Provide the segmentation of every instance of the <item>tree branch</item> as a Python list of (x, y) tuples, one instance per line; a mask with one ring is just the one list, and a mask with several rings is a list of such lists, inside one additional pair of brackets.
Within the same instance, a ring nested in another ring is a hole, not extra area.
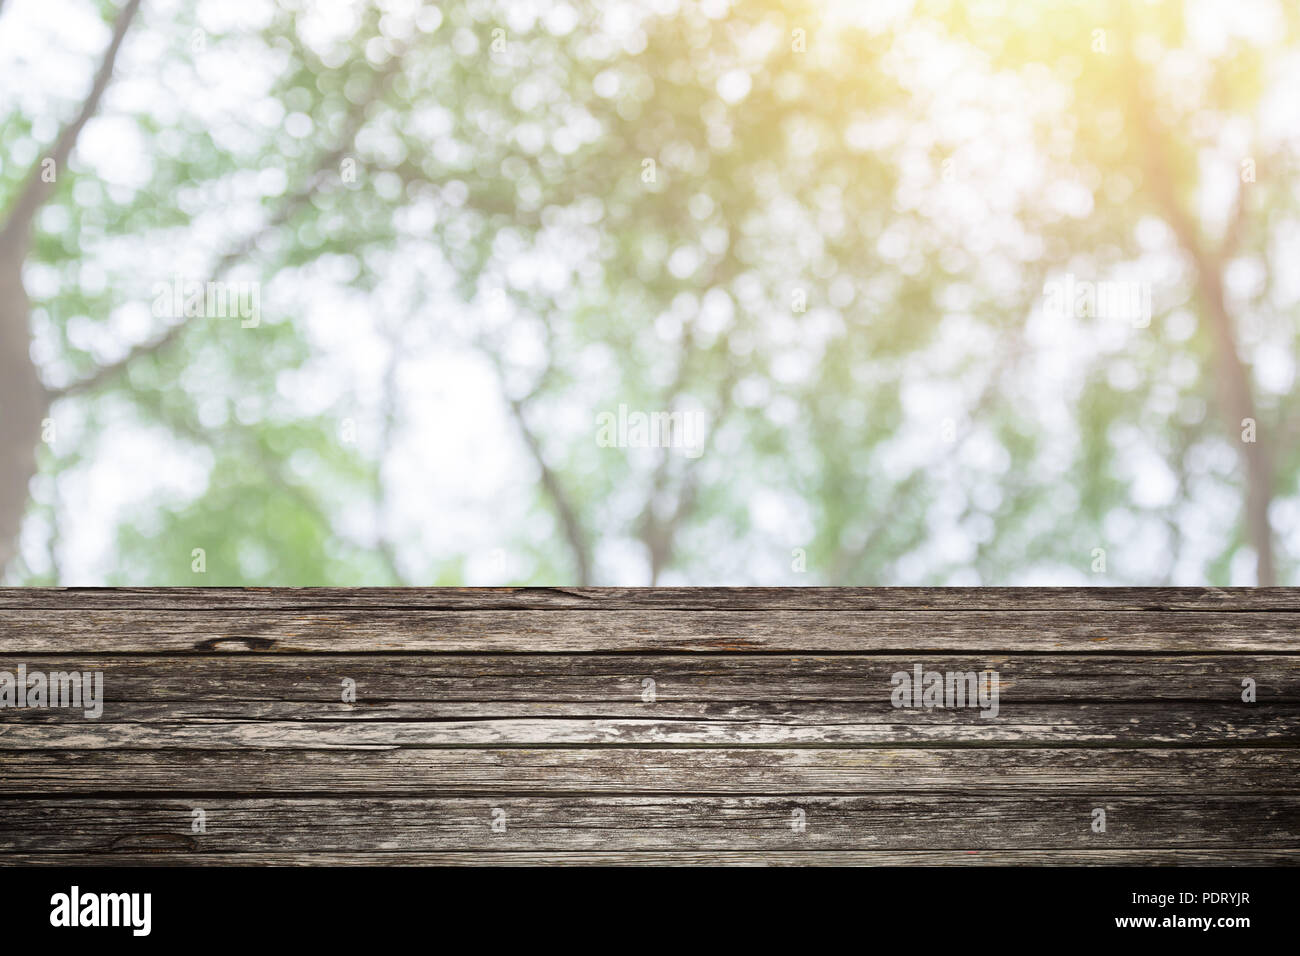
[(1234, 257), (1240, 246), (1247, 217), (1247, 194), (1246, 183), (1239, 182), (1237, 192), (1226, 225), (1218, 257), (1222, 261), (1226, 261)]
[[(676, 501), (671, 514), (660, 518), (654, 507), (669, 486), (672, 448), (665, 446), (653, 473), (649, 495), (640, 522), (640, 537), (648, 552), (650, 563), (650, 586), (656, 586), (664, 570), (672, 564), (677, 544), (677, 534), (698, 505), (700, 478), (698, 461), (683, 465), (685, 473), (680, 480)], [(694, 340), (689, 328), (683, 333), (680, 358), (677, 374), (663, 401), (663, 409), (671, 414), (685, 393)], [(736, 375), (730, 364), (718, 387), (717, 404), (708, 434), (701, 436), (702, 451), (729, 412)], [(721, 344), (724, 351), (729, 340), (725, 338)]]
[[(285, 199), (265, 224), (223, 255), (214, 266), (209, 276), (209, 281), (217, 281), (257, 247), (261, 241), (287, 223), (317, 192), (328, 175), (341, 161), (365, 122), (365, 111), (369, 104), (379, 97), (399, 68), (401, 57), (393, 56), (376, 78), (370, 95), (350, 107), (343, 131), (336, 146), (321, 155), (305, 183)], [(49, 390), (50, 400), (70, 397), (93, 391), (116, 377), (138, 359), (165, 351), (181, 337), (187, 326), (183, 319), (165, 330), (161, 335), (136, 345), (121, 358), (98, 368), (88, 376), (60, 388)]]
[[(1245, 515), (1247, 535), (1256, 553), (1257, 586), (1275, 586), (1276, 572), (1269, 510), (1273, 494), (1273, 468), (1270, 444), (1259, 425), (1249, 372), (1238, 351), (1234, 320), (1228, 308), (1222, 280), (1223, 262), (1207, 249), (1197, 228), (1173, 190), (1171, 170), (1161, 137), (1153, 126), (1153, 112), (1139, 87), (1141, 75), (1133, 58), (1132, 106), (1141, 134), (1151, 186), (1165, 218), (1195, 270), (1200, 294), (1206, 309), (1214, 350), (1217, 388), (1230, 433), (1237, 438), (1245, 469)], [(1255, 423), (1255, 442), (1239, 440), (1246, 419)]]
[(523, 401), (507, 397), (507, 403), (524, 440), (525, 445), (539, 470), (542, 486), (554, 503), (561, 528), (574, 560), (578, 574), (577, 586), (589, 586), (591, 582), (591, 557), (589, 544), (576, 510), (557, 474), (547, 463), (539, 441), (527, 423)]
[(474, 345), (489, 361), (497, 375), (502, 395), (523, 439), (526, 448), (538, 469), (542, 488), (551, 499), (565, 540), (570, 551), (578, 576), (577, 586), (589, 586), (592, 582), (592, 559), (590, 543), (575, 506), (558, 474), (547, 462), (540, 441), (528, 423), (526, 413), (526, 404), (542, 389), (552, 372), (549, 364), (530, 392), (522, 397), (510, 397), (500, 356), (480, 337)]
[(25, 246), (30, 227), (36, 213), (52, 193), (55, 184), (44, 176), (44, 162), (48, 159), (53, 160), (56, 173), (63, 170), (83, 128), (97, 110), (101, 99), (111, 79), (116, 59), (125, 36), (143, 0), (128, 0), (115, 21), (111, 40), (91, 87), (76, 118), (63, 129), (50, 152), (35, 163), (19, 196), (12, 208), (0, 233), (0, 243), (10, 243)]
[(391, 503), (384, 465), (391, 453), (397, 424), (397, 385), (401, 355), (401, 344), (399, 330), (391, 325), (383, 331), (389, 350), (385, 371), (381, 407), (381, 426), (379, 460), (376, 467), (375, 507), (376, 519), (375, 548), (394, 584), (404, 586), (408, 583), (401, 570), (395, 543), (391, 537)]
[[(848, 584), (859, 586), (873, 583), (848, 579), (867, 556), (875, 551), (887, 532), (896, 524), (899, 511), (911, 496), (922, 486), (925, 479), (943, 466), (954, 461), (974, 432), (973, 428), (961, 432), (934, 460), (914, 469), (891, 488), (887, 500), (877, 512), (876, 520), (865, 536), (860, 546), (850, 549), (839, 547), (833, 561), (831, 574), (826, 583), (836, 586)], [(1023, 335), (1019, 329), (1013, 327), (1007, 334), (1006, 350), (998, 350), (999, 357), (966, 416), (975, 424), (992, 404), (1007, 372), (1019, 363), (1025, 350)], [(1043, 285), (1041, 276), (1032, 288), (1042, 289)]]
[[(57, 389), (48, 390), (51, 400), (71, 397), (93, 391), (114, 378), (139, 359), (165, 351), (179, 339), (187, 326), (183, 320), (172, 325), (159, 336), (136, 345), (118, 360), (99, 367), (88, 376)], [(268, 222), (221, 257), (210, 272), (209, 282), (218, 281), (254, 248), (264, 238), (284, 224), (309, 199), (314, 187), (293, 194)], [(310, 181), (315, 183), (316, 176)]]

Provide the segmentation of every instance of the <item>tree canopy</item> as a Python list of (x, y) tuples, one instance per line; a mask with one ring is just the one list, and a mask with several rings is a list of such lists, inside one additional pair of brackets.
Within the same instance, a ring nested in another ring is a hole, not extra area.
[(1297, 381), (1300, 221), (1295, 155), (1300, 138), (1300, 8), (1285, 2), (814, 2), (479, 0), (435, 5), (413, 1), (77, 2), (75, 17), (10, 0), (0, 21), (0, 569), (16, 584), (1296, 584), (1300, 557), (1300, 411)]

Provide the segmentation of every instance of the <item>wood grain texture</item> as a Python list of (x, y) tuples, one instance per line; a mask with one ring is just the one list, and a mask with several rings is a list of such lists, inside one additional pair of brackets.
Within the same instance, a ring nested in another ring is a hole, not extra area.
[[(980, 743), (1123, 745), (1131, 741), (1212, 745), (1256, 740), (1282, 744), (1300, 743), (1300, 658), (1282, 655), (1168, 656), (996, 655), (926, 656), (924, 667), (936, 670), (997, 670), (1003, 706), (996, 721), (966, 709), (898, 710), (886, 699), (892, 674), (910, 669), (911, 662), (900, 656), (640, 655), (315, 656), (251, 654), (137, 657), (0, 657), (0, 672), (22, 664), (47, 673), (93, 668), (103, 672), (108, 695), (102, 718), (91, 723), (75, 709), (10, 710), (0, 728), (0, 746), (15, 749), (262, 746), (282, 748), (401, 745), (451, 746), (648, 744), (749, 745)], [(1239, 699), (1243, 676), (1256, 680), (1258, 700), (1248, 705)], [(356, 681), (357, 702), (340, 701), (342, 677)], [(655, 701), (642, 701), (643, 679), (656, 681)]]
[(645, 588), (209, 588), (0, 588), (0, 609), (124, 609), (149, 610), (405, 608), (434, 610), (667, 609), (690, 610), (905, 610), (1204, 611), (1250, 612), (1267, 610), (1300, 612), (1300, 588), (1067, 588), (968, 587), (964, 588), (835, 587)]
[[(1239, 848), (1273, 851), (1300, 847), (1300, 797), (1029, 795), (1014, 796), (911, 793), (846, 796), (805, 795), (517, 796), (422, 798), (329, 797), (226, 799), (206, 795), (177, 801), (140, 797), (87, 800), (32, 800), (9, 806), (0, 822), (0, 845), (13, 852), (218, 852), (248, 855), (263, 852), (559, 851), (704, 850), (992, 850), (1017, 847), (1058, 850), (1188, 848), (1229, 853)], [(195, 807), (207, 813), (207, 833), (192, 834), (190, 820)], [(1090, 826), (1094, 808), (1107, 810), (1107, 832), (1095, 834)], [(803, 813), (805, 829), (791, 827), (797, 810)], [(505, 829), (493, 832), (494, 810)]]
[(549, 654), (511, 655), (285, 655), (284, 654), (122, 656), (1, 654), (0, 669), (13, 671), (20, 663), (45, 672), (92, 668), (104, 673), (111, 701), (241, 702), (262, 701), (338, 702), (341, 679), (356, 680), (360, 702), (639, 702), (645, 677), (655, 679), (657, 702), (878, 701), (894, 672), (909, 671), (919, 660), (927, 670), (996, 670), (1007, 701), (1238, 701), (1244, 676), (1257, 681), (1260, 702), (1300, 702), (1300, 656), (1282, 654), (1157, 656), (964, 654), (960, 655), (763, 655), (740, 653), (721, 655)]
[(9, 866), (144, 867), (209, 867), (232, 866), (296, 867), (344, 866), (517, 867), (558, 866), (645, 866), (810, 867), (814, 866), (891, 867), (1083, 866), (1092, 867), (1141, 866), (1218, 866), (1265, 867), (1300, 865), (1300, 850), (1235, 849), (1230, 853), (1214, 849), (1144, 848), (1111, 850), (840, 850), (564, 851), (468, 851), (294, 852), (262, 851), (225, 853), (115, 850), (111, 852), (29, 853), (5, 854), (5, 861)]
[(397, 704), (357, 709), (357, 705), (316, 703), (231, 705), (121, 704), (112, 708), (120, 723), (47, 719), (48, 711), (24, 711), (24, 717), (0, 726), (0, 747), (12, 750), (157, 748), (208, 749), (249, 746), (277, 749), (308, 749), (417, 746), (444, 747), (672, 745), (726, 747), (979, 745), (1132, 747), (1165, 744), (1200, 746), (1256, 744), (1294, 746), (1300, 739), (1300, 705), (1183, 704), (1172, 708), (1166, 701), (1139, 704), (1025, 705), (992, 721), (961, 710), (899, 712), (888, 705), (799, 703), (762, 705), (638, 704)]
[[(239, 865), (725, 864), (730, 865), (1293, 865), (1300, 861), (1300, 589), (0, 589), (0, 672), (100, 671), (105, 695), (100, 719), (66, 708), (0, 709), (0, 863)], [(999, 710), (893, 707), (890, 676), (919, 664), (927, 671), (998, 671)], [(206, 813), (205, 831), (192, 830), (193, 810)], [(355, 683), (355, 700), (342, 699), (343, 680)], [(1096, 809), (1106, 812), (1105, 832), (1093, 829)], [(1255, 701), (1242, 700), (1243, 681), (1253, 682)]]
[(0, 654), (91, 654), (211, 652), (350, 653), (547, 653), (920, 652), (1021, 652), (1114, 653), (1118, 652), (1259, 653), (1293, 651), (1300, 640), (1300, 612), (1260, 611), (1255, 613), (1143, 611), (1012, 611), (660, 610), (436, 611), (373, 609), (342, 611), (229, 610), (193, 611), (23, 609), (4, 611), (0, 628)]
[(148, 792), (425, 794), (442, 793), (817, 793), (1054, 791), (1060, 793), (1283, 794), (1291, 792), (1300, 773), (1300, 748), (1173, 749), (827, 748), (806, 749), (623, 748), (397, 748), (299, 751), (261, 749), (255, 740), (233, 750), (137, 749), (8, 752), (0, 794)]

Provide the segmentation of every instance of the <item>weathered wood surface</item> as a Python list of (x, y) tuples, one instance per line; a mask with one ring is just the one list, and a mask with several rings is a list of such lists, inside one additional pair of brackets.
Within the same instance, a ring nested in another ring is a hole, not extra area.
[(346, 611), (220, 608), (208, 611), (124, 609), (106, 610), (15, 609), (3, 611), (8, 626), (0, 635), (0, 653), (173, 653), (182, 652), (423, 653), (553, 653), (908, 652), (1151, 652), (1214, 653), (1282, 652), (1293, 648), (1300, 629), (1300, 611), (1261, 611), (1249, 613), (1107, 610), (1075, 611), (768, 610), (573, 610), (447, 611), (364, 609)]
[[(102, 717), (60, 708), (0, 709), (0, 864), (579, 864), (1289, 864), (1300, 862), (1300, 589), (176, 589), (160, 590), (0, 589), (0, 672), (101, 671), (105, 685)], [(999, 714), (986, 718), (975, 708), (894, 708), (890, 676), (919, 664), (927, 671), (998, 671)], [(1242, 701), (1244, 679), (1255, 682), (1257, 701)], [(194, 810), (206, 813), (205, 832), (192, 832)], [(343, 680), (355, 682), (356, 701), (342, 700)], [(1106, 832), (1093, 830), (1096, 809), (1106, 811)]]
[(330, 713), (345, 720), (324, 720), (315, 703), (276, 708), (270, 720), (258, 704), (196, 708), (184, 704), (120, 705), (113, 708), (124, 722), (98, 722), (94, 727), (28, 716), (0, 726), (0, 748), (15, 750), (50, 749), (197, 748), (206, 749), (253, 746), (276, 749), (377, 748), (381, 747), (656, 745), (735, 747), (885, 745), (1145, 746), (1178, 743), (1186, 746), (1293, 745), (1300, 722), (1300, 707), (1257, 704), (1247, 715), (1234, 705), (1171, 704), (1157, 701), (1125, 706), (1083, 704), (1075, 707), (1026, 705), (1015, 714), (988, 721), (964, 711), (921, 712), (903, 717), (887, 705), (872, 714), (821, 703), (716, 709), (695, 705), (656, 705), (657, 717), (645, 717), (646, 705), (567, 704), (562, 708), (573, 716), (536, 718), (537, 705), (425, 705), (415, 708), (398, 705), (365, 714), (347, 713), (345, 704), (328, 704)]
[[(1241, 848), (1225, 855), (1222, 851), (1159, 848), (1120, 850), (844, 850), (556, 851), (462, 851), (258, 852), (256, 865), (281, 867), (332, 866), (562, 866), (943, 866), (1109, 866), (1294, 866), (1300, 864), (1300, 851)], [(119, 848), (113, 852), (61, 853), (57, 860), (67, 866), (209, 867), (250, 865), (248, 854), (200, 852), (134, 851)], [(5, 856), (6, 865), (25, 866), (51, 863), (50, 854), (13, 853)]]
[(15, 751), (8, 753), (0, 793), (37, 795), (134, 791), (233, 794), (253, 792), (390, 794), (439, 793), (755, 793), (764, 794), (1029, 791), (1048, 789), (1059, 793), (1290, 794), (1300, 776), (1300, 751), (1295, 748), (1173, 749), (818, 748), (814, 749), (622, 748), (407, 748), (294, 751), (261, 750), (255, 741), (238, 750), (189, 750), (183, 742), (160, 750)]
[(0, 588), (0, 609), (198, 609), (289, 610), (359, 608), (474, 610), (622, 609), (823, 610), (1054, 610), (1058, 611), (1159, 610), (1254, 612), (1268, 610), (1300, 612), (1300, 588), (1022, 588), (1008, 587), (940, 588), (747, 587), (739, 588), (549, 588)]
[(1242, 677), (1250, 676), (1267, 689), (1268, 700), (1300, 702), (1300, 656), (1289, 654), (1145, 656), (963, 654), (959, 655), (764, 655), (734, 653), (723, 655), (581, 655), (565, 654), (409, 656), (378, 654), (349, 656), (255, 654), (231, 655), (103, 656), (0, 654), (0, 670), (12, 670), (20, 663), (45, 671), (69, 670), (92, 662), (114, 689), (114, 701), (222, 702), (291, 701), (326, 704), (339, 701), (338, 681), (347, 676), (357, 681), (361, 702), (614, 702), (639, 701), (645, 676), (655, 678), (657, 703), (672, 701), (757, 703), (792, 701), (878, 702), (880, 685), (919, 660), (932, 670), (996, 670), (1011, 702), (1181, 700), (1239, 699)]
[[(233, 799), (204, 795), (168, 800), (146, 797), (23, 801), (2, 822), (6, 846), (17, 852), (213, 852), (244, 856), (264, 852), (428, 852), (701, 850), (734, 851), (999, 849), (1020, 847), (1053, 850), (1189, 848), (1188, 833), (1197, 835), (1194, 849), (1219, 851), (1295, 849), (1300, 838), (1300, 797), (1130, 796), (1107, 798), (1059, 794), (1049, 796), (885, 794), (849, 796), (514, 796), (426, 798), (275, 798)], [(1100, 805), (1108, 812), (1108, 830), (1101, 835), (1077, 824)], [(210, 815), (207, 833), (190, 833), (191, 814), (196, 807)], [(790, 826), (795, 811), (803, 812), (807, 827), (800, 832)], [(503, 814), (505, 831), (491, 830), (493, 811)]]
[[(9, 749), (192, 746), (323, 747), (365, 745), (715, 744), (720, 745), (947, 743), (1123, 743), (1135, 738), (1158, 743), (1217, 744), (1292, 739), (1300, 722), (1300, 658), (1285, 655), (1163, 656), (1024, 655), (925, 656), (925, 667), (936, 670), (997, 670), (1006, 703), (996, 721), (969, 710), (898, 711), (881, 692), (893, 673), (910, 668), (912, 662), (898, 655), (807, 657), (756, 655), (450, 655), (442, 656), (249, 654), (151, 657), (0, 656), (0, 670), (15, 671), (19, 663), (44, 672), (64, 672), (92, 666), (101, 671), (114, 699), (110, 712), (90, 726), (78, 711), (59, 709), (10, 710), (0, 728), (0, 744)], [(1266, 699), (1246, 709), (1239, 698), (1242, 677), (1254, 678)], [(358, 701), (343, 704), (339, 691), (342, 676), (357, 681)], [(656, 702), (642, 702), (642, 680), (656, 681)]]

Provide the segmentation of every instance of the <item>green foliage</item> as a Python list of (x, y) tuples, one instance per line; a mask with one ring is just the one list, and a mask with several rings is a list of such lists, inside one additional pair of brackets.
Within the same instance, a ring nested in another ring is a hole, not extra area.
[[(1172, 542), (1208, 487), (1241, 501), (1246, 475), (1215, 470), (1238, 446), (1216, 387), (1219, 359), (1201, 286), (1171, 218), (1173, 202), (1218, 257), (1227, 227), (1200, 216), (1205, 195), (1223, 193), (1221, 156), (1245, 206), (1236, 246), (1215, 262), (1248, 261), (1265, 275), (1263, 288), (1236, 306), (1246, 363), (1266, 351), (1296, 354), (1296, 303), (1278, 297), (1278, 235), (1295, 228), (1297, 195), (1283, 147), (1263, 141), (1259, 120), (1297, 33), (1295, 10), (1280, 9), (1281, 33), (1259, 42), (1235, 33), (1216, 52), (1196, 48), (1180, 4), (919, 2), (911, 15), (870, 28), (852, 25), (853, 4), (741, 3), (719, 18), (694, 2), (614, 23), (623, 7), (584, 1), (569, 31), (521, 22), (508, 2), (447, 3), (408, 29), (399, 5), (366, 6), (343, 37), (321, 41), (308, 3), (274, 4), (261, 30), (206, 33), (203, 53), (186, 45), (201, 22), (185, 9), (136, 24), (164, 54), (132, 79), (179, 101), (129, 115), (151, 167), (137, 186), (103, 185), (78, 162), (43, 213), (30, 259), (33, 327), (53, 387), (94, 373), (114, 314), (140, 306), (174, 271), (162, 251), (263, 285), (261, 326), (200, 319), (94, 391), (62, 401), (83, 406), (78, 453), (46, 454), (42, 474), (53, 479), (113, 450), (94, 427), (156, 431), (205, 468), (202, 484), (145, 502), (121, 521), (110, 584), (459, 584), (469, 571), (463, 548), (384, 527), (386, 449), (339, 438), (358, 396), (321, 408), (290, 393), (316, 354), (300, 292), (327, 275), (367, 305), (354, 319), (398, 341), (415, 333), (481, 357), (502, 378), (503, 442), (536, 482), (508, 539), (520, 583), (577, 584), (578, 546), (522, 435), (527, 427), (570, 508), (600, 583), (1205, 583), (1228, 584), (1248, 539), (1236, 516), (1180, 555)], [(1054, 328), (1043, 313), (1044, 283), (1065, 272), (1091, 282), (1136, 274), (1153, 292), (1149, 327), (1118, 329), (1092, 314)], [(621, 405), (643, 410), (702, 409), (712, 426), (703, 457), (597, 447), (591, 421)], [(1296, 376), (1287, 391), (1259, 391), (1260, 429), (1275, 450), (1275, 495), (1296, 504)], [(246, 67), (266, 84), (242, 112), (187, 101), (215, 60)], [(18, 190), (21, 172), (7, 157), (33, 153), (34, 118), (14, 111), (0, 131), (0, 203)], [(1135, 486), (1140, 454), (1161, 462), (1177, 489), (1158, 501)], [(1234, 145), (1245, 128), (1261, 170), (1257, 184), (1237, 184)], [(36, 497), (30, 521), (54, 537), (58, 506)], [(521, 279), (513, 267), (531, 255), (545, 260), (546, 280)], [(1300, 551), (1279, 541), (1280, 577), (1292, 581)], [(411, 313), (385, 316), (387, 297), (401, 280)], [(20, 581), (45, 582), (58, 572), (29, 560)], [(1168, 79), (1175, 63), (1190, 63), (1192, 91)], [(1096, 547), (1112, 556), (1104, 579), (1089, 571)], [(207, 554), (201, 583), (190, 568), (192, 548)], [(644, 552), (644, 567), (603, 556)], [(806, 552), (806, 575), (791, 569), (794, 548)], [(462, 305), (463, 322), (442, 310), (448, 296)], [(1147, 543), (1112, 540), (1118, 526)], [(1061, 342), (1089, 343), (1064, 358)]]

